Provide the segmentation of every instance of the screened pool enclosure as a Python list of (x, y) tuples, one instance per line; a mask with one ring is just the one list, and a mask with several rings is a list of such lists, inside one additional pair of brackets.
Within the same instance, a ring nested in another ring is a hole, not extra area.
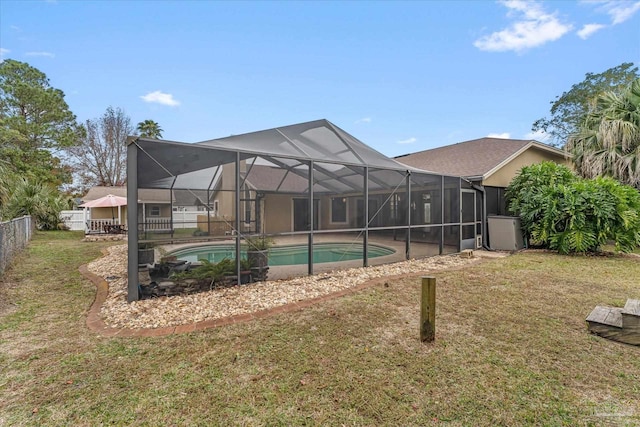
[[(269, 272), (269, 280), (353, 266), (366, 266), (456, 252), (481, 245), (483, 232), (482, 194), (462, 178), (435, 174), (406, 166), (381, 154), (325, 119), (196, 143), (187, 143), (131, 137), (128, 146), (127, 216), (128, 228), (128, 301), (140, 299), (139, 272), (139, 249), (153, 246), (156, 257), (197, 246), (225, 247), (230, 258), (241, 260), (255, 237), (269, 236), (278, 248), (292, 245), (302, 249), (302, 257), (288, 265), (273, 266)], [(349, 257), (334, 256), (327, 261), (314, 259), (314, 252), (335, 252), (331, 245), (347, 250)], [(241, 263), (235, 262), (237, 277), (241, 277)]]

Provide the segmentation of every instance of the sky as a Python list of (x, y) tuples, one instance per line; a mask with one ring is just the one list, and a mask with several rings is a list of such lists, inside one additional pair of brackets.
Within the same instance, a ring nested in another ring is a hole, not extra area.
[(108, 107), (122, 108), (135, 124), (148, 118), (159, 123), (167, 140), (195, 142), (324, 118), (386, 155), (395, 156), (487, 136), (545, 141), (546, 135), (531, 133), (532, 122), (548, 115), (551, 102), (590, 72), (599, 73), (628, 61), (640, 66), (640, 1), (442, 1), (381, 2), (301, 1), (278, 2), (136, 1), (1, 1), (0, 6), (0, 58), (25, 62), (45, 73), (53, 87), (61, 89), (70, 108), (80, 122), (100, 117)]

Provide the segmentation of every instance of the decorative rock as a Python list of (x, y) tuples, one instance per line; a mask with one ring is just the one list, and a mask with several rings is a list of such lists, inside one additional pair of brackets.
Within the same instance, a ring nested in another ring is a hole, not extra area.
[(174, 282), (168, 281), (163, 281), (158, 284), (158, 287), (161, 289), (171, 288), (175, 286), (176, 285)]
[[(231, 286), (227, 284), (194, 283), (186, 280), (177, 287), (160, 289), (155, 282), (141, 286), (143, 297), (152, 298), (127, 303), (127, 245), (117, 245), (109, 248), (109, 254), (90, 263), (88, 267), (90, 271), (102, 277), (117, 276), (118, 278), (109, 283), (109, 293), (101, 311), (102, 318), (109, 327), (144, 328), (174, 326), (253, 312), (324, 295), (353, 287), (372, 279), (388, 276), (424, 273), (448, 268), (452, 268), (477, 262), (479, 258), (466, 258), (456, 255), (447, 255), (364, 268), (364, 267), (334, 271), (313, 276), (306, 276), (285, 280), (252, 283), (246, 286)], [(199, 286), (205, 286), (206, 292), (166, 297), (166, 291), (181, 289), (192, 289)]]

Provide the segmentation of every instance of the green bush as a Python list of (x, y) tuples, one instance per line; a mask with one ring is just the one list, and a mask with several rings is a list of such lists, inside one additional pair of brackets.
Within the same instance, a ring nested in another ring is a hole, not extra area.
[(261, 251), (270, 249), (274, 245), (274, 240), (270, 237), (263, 235), (258, 235), (256, 236), (246, 236), (244, 242), (248, 246), (247, 250)]
[(9, 219), (20, 217), (26, 215), (31, 215), (39, 229), (48, 230), (52, 230), (59, 229), (61, 225), (60, 216), (60, 212), (67, 207), (68, 201), (54, 188), (42, 183), (30, 181), (24, 178), (18, 178), (13, 184), (13, 190), (3, 206), (3, 216)]
[[(200, 259), (201, 266), (190, 270), (174, 274), (172, 278), (176, 280), (193, 279), (207, 279), (213, 281), (220, 281), (226, 276), (236, 275), (236, 264), (234, 259), (224, 258), (217, 263), (213, 263), (205, 259)], [(250, 270), (251, 266), (249, 261), (245, 259), (241, 259), (241, 270), (243, 271)]]
[(556, 250), (562, 253), (591, 252), (600, 250), (601, 246), (612, 240), (619, 251), (630, 252), (640, 245), (640, 193), (632, 187), (624, 185), (610, 178), (583, 179), (576, 176), (566, 167), (550, 162), (545, 162), (540, 164), (524, 167), (507, 188), (506, 194), (510, 211), (521, 218), (523, 230), (530, 243)]

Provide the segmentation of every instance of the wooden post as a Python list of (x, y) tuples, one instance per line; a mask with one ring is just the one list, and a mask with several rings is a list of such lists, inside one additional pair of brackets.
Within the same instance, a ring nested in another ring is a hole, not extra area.
[(436, 281), (435, 277), (426, 277), (422, 277), (421, 299), (420, 322), (420, 338), (422, 342), (430, 342), (435, 340), (435, 324), (436, 302)]

